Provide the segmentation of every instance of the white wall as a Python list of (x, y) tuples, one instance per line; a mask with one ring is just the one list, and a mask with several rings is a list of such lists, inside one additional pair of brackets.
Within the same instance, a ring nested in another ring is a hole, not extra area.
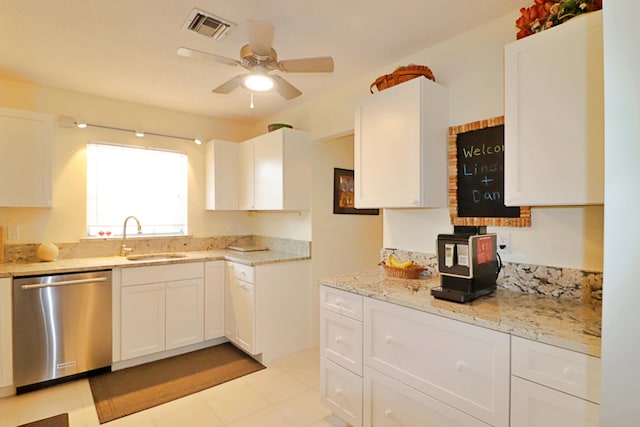
[[(0, 226), (17, 225), (20, 230), (19, 242), (37, 242), (46, 241), (63, 242), (76, 241), (86, 236), (86, 166), (85, 145), (91, 140), (174, 150), (186, 153), (189, 157), (189, 233), (198, 236), (229, 234), (245, 234), (250, 232), (249, 218), (246, 213), (236, 213), (212, 212), (204, 210), (204, 185), (205, 179), (204, 146), (198, 146), (188, 141), (149, 136), (141, 139), (127, 133), (96, 128), (79, 129), (59, 127), (56, 123), (55, 136), (53, 179), (53, 207), (44, 209), (36, 208), (0, 208)], [(239, 141), (251, 137), (243, 123), (209, 118), (165, 110), (67, 91), (38, 86), (29, 83), (0, 79), (0, 106), (59, 115), (81, 117), (88, 122), (124, 128), (137, 129), (188, 137), (198, 137), (204, 140), (215, 138)], [(136, 180), (136, 170), (125, 170), (121, 172)]]
[(637, 265), (640, 254), (640, 226), (635, 216), (640, 210), (640, 193), (637, 188), (640, 177), (638, 162), (640, 158), (640, 84), (638, 78), (640, 74), (640, 32), (637, 25), (637, 17), (640, 13), (640, 3), (636, 0), (604, 1), (605, 107), (605, 211), (603, 323), (602, 358), (601, 425), (609, 427), (636, 426), (640, 417), (640, 408), (637, 399), (640, 394), (640, 371), (638, 367), (638, 357), (640, 353), (640, 315), (638, 311), (638, 274)]
[(333, 214), (334, 168), (353, 169), (354, 159), (353, 134), (342, 137), (325, 141), (316, 141), (313, 146), (312, 225), (312, 297), (311, 306), (312, 332), (316, 341), (318, 333), (319, 305), (318, 297), (319, 293), (318, 278), (336, 274), (370, 270), (375, 268), (379, 260), (382, 243), (382, 210), (380, 215)]
[[(397, 66), (411, 63), (428, 65), (434, 72), (437, 82), (449, 88), (450, 96), (450, 125), (459, 125), (504, 114), (503, 69), (503, 49), (505, 44), (515, 41), (515, 20), (519, 15), (516, 11), (409, 57), (404, 60), (362, 76), (345, 86), (330, 90), (323, 96), (269, 118), (264, 124), (272, 122), (289, 122), (299, 128), (310, 130), (317, 139), (352, 133), (354, 107), (360, 98), (369, 96), (369, 85), (377, 76), (391, 72)], [(503, 260), (546, 265), (579, 268), (602, 271), (603, 206), (589, 207), (532, 208), (532, 228), (500, 227), (500, 231), (511, 232), (512, 255), (504, 255)], [(452, 232), (447, 209), (413, 209), (409, 210), (386, 210), (384, 216), (384, 246), (433, 253), (438, 233)]]

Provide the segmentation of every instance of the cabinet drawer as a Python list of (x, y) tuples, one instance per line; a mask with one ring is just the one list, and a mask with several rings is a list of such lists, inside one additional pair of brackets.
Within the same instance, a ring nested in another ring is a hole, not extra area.
[(362, 321), (363, 303), (363, 297), (359, 295), (326, 286), (321, 286), (320, 291), (320, 307), (349, 317), (358, 320)]
[(122, 268), (122, 286), (127, 286), (152, 283), (163, 283), (171, 281), (182, 280), (197, 278), (202, 278), (204, 275), (204, 263), (200, 262), (190, 263), (167, 264), (150, 266), (127, 268)]
[(514, 376), (512, 380), (512, 398), (511, 425), (516, 426), (543, 427), (555, 426), (570, 427), (599, 427), (599, 405), (564, 393)]
[(364, 309), (364, 360), (367, 365), (492, 425), (507, 426), (509, 417), (509, 336), (495, 331), (392, 304), (365, 298)]
[(512, 337), (512, 374), (599, 404), (600, 396), (600, 380), (601, 362), (599, 358), (529, 340), (517, 337)]
[(488, 425), (433, 398), (372, 369), (365, 366), (364, 379), (364, 408), (363, 421), (366, 426), (392, 427), (399, 426), (423, 426), (456, 427), (468, 426), (481, 427), (488, 427)]
[(324, 405), (328, 407), (334, 414), (353, 427), (362, 427), (362, 378), (330, 361), (323, 357), (320, 357), (320, 387), (321, 399)]
[(320, 341), (320, 351), (321, 355), (358, 375), (362, 375), (362, 323), (356, 320), (325, 310), (321, 310)]
[(246, 282), (253, 283), (255, 282), (255, 267), (238, 263), (233, 263), (233, 270), (235, 278)]

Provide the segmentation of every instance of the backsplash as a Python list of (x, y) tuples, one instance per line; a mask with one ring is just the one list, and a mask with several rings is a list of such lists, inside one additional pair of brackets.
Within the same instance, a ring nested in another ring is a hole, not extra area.
[[(254, 245), (265, 246), (272, 250), (287, 253), (309, 256), (311, 252), (311, 243), (307, 241), (302, 241), (250, 235), (236, 236), (196, 237), (191, 236), (163, 237), (127, 237), (127, 246), (133, 249), (132, 254), (163, 253), (168, 252), (207, 251), (222, 249), (232, 244), (239, 245)], [(111, 256), (119, 255), (122, 238), (109, 238), (107, 239), (84, 239), (77, 242), (63, 243), (56, 243), (59, 249), (58, 259), (87, 258)], [(4, 263), (26, 263), (37, 262), (36, 253), (39, 243), (17, 243), (4, 245)]]
[[(576, 269), (505, 262), (496, 282), (499, 287), (507, 290), (525, 293), (584, 300), (602, 300), (602, 288), (603, 276), (602, 272), (595, 272)], [(436, 278), (438, 274), (437, 255), (393, 249), (381, 249), (381, 261), (385, 260), (389, 254), (395, 252), (398, 258), (402, 261), (409, 259), (426, 267), (423, 276)]]

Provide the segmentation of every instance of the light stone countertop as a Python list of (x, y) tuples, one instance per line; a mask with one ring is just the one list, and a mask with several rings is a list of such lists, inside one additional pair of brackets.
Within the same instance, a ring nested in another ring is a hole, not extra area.
[(494, 330), (594, 356), (600, 357), (601, 339), (601, 303), (576, 301), (572, 299), (535, 295), (499, 289), (491, 294), (464, 304), (435, 299), (430, 293), (431, 288), (440, 286), (439, 277), (420, 279), (405, 279), (387, 276), (382, 267), (374, 271), (339, 275), (319, 279), (319, 284), (341, 289), (350, 292), (472, 324)]
[[(226, 260), (254, 266), (256, 265), (304, 260), (309, 260), (310, 256), (268, 250), (266, 251), (242, 252), (224, 249), (208, 251), (192, 251), (178, 252), (186, 255), (186, 257), (157, 260), (142, 260), (132, 261), (120, 256), (63, 259), (50, 262), (24, 263), (10, 263), (0, 264), (0, 278), (6, 277), (51, 274), (115, 268), (123, 268), (167, 264), (172, 264), (199, 261)], [(141, 255), (135, 253), (131, 255)]]

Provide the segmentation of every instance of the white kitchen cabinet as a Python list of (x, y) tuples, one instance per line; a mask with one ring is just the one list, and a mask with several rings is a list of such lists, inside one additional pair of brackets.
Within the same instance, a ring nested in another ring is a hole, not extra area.
[(241, 143), (238, 154), (239, 186), (239, 203), (240, 209), (249, 210), (307, 210), (310, 206), (311, 174), (311, 143), (309, 133), (286, 128), (282, 128), (257, 137)]
[(255, 342), (255, 332), (256, 328), (255, 315), (256, 299), (255, 286), (253, 282), (254, 274), (254, 267), (244, 265), (237, 263), (230, 263), (230, 267), (227, 290), (230, 296), (230, 316), (234, 327), (229, 329), (230, 333), (227, 337), (238, 346), (242, 349), (251, 354), (258, 354)]
[(260, 359), (264, 363), (302, 350), (311, 346), (310, 325), (309, 289), (311, 284), (310, 273), (310, 263), (306, 261), (292, 261), (294, 262), (263, 264), (252, 266), (228, 262), (227, 279), (227, 290), (225, 297), (225, 335), (239, 347)]
[(121, 299), (120, 303), (121, 315), (121, 359), (125, 360), (204, 341), (204, 319), (204, 263), (183, 263), (121, 269)]
[[(364, 364), (369, 367), (427, 395), (440, 401), (457, 411), (465, 413), (490, 425), (505, 427), (509, 425), (509, 382), (510, 378), (509, 363), (509, 335), (424, 312), (369, 298), (364, 299)], [(365, 409), (371, 404), (365, 398)]]
[(355, 173), (355, 207), (360, 208), (398, 208), (443, 207), (448, 206), (447, 181), (448, 113), (449, 109), (448, 90), (442, 86), (421, 76), (364, 98), (355, 109)]
[(238, 172), (238, 143), (220, 140), (212, 140), (207, 143), (205, 149), (206, 181), (206, 187), (205, 208), (209, 210), (239, 210), (238, 193), (238, 181), (239, 177)]
[(0, 188), (0, 207), (52, 207), (52, 187), (53, 147), (55, 134), (54, 127), (54, 120), (52, 115), (4, 108), (0, 108), (0, 182), (4, 183)]
[(121, 287), (121, 359), (125, 360), (158, 352), (165, 350), (165, 293), (163, 284), (147, 284), (149, 285), (125, 286)]
[(204, 339), (207, 340), (225, 336), (224, 323), (225, 299), (225, 261), (205, 261), (204, 284)]
[(511, 408), (512, 426), (527, 425), (533, 427), (564, 426), (599, 426), (600, 379), (601, 375), (599, 358), (512, 336), (511, 372)]
[(0, 388), (13, 385), (12, 356), (12, 282), (11, 278), (0, 278)]
[(363, 427), (362, 411), (363, 400), (362, 387), (363, 357), (362, 353), (363, 331), (363, 296), (324, 286), (320, 287), (320, 393), (322, 402), (338, 417), (353, 427)]
[(602, 12), (598, 11), (576, 17), (561, 25), (506, 45), (505, 54), (505, 202), (506, 206), (531, 205), (577, 205), (602, 204), (604, 200), (604, 137), (603, 62)]
[(489, 425), (450, 406), (433, 397), (419, 391), (373, 369), (365, 367), (364, 378), (364, 398), (366, 402), (363, 420), (365, 426), (395, 427), (400, 426), (475, 427), (489, 427)]

